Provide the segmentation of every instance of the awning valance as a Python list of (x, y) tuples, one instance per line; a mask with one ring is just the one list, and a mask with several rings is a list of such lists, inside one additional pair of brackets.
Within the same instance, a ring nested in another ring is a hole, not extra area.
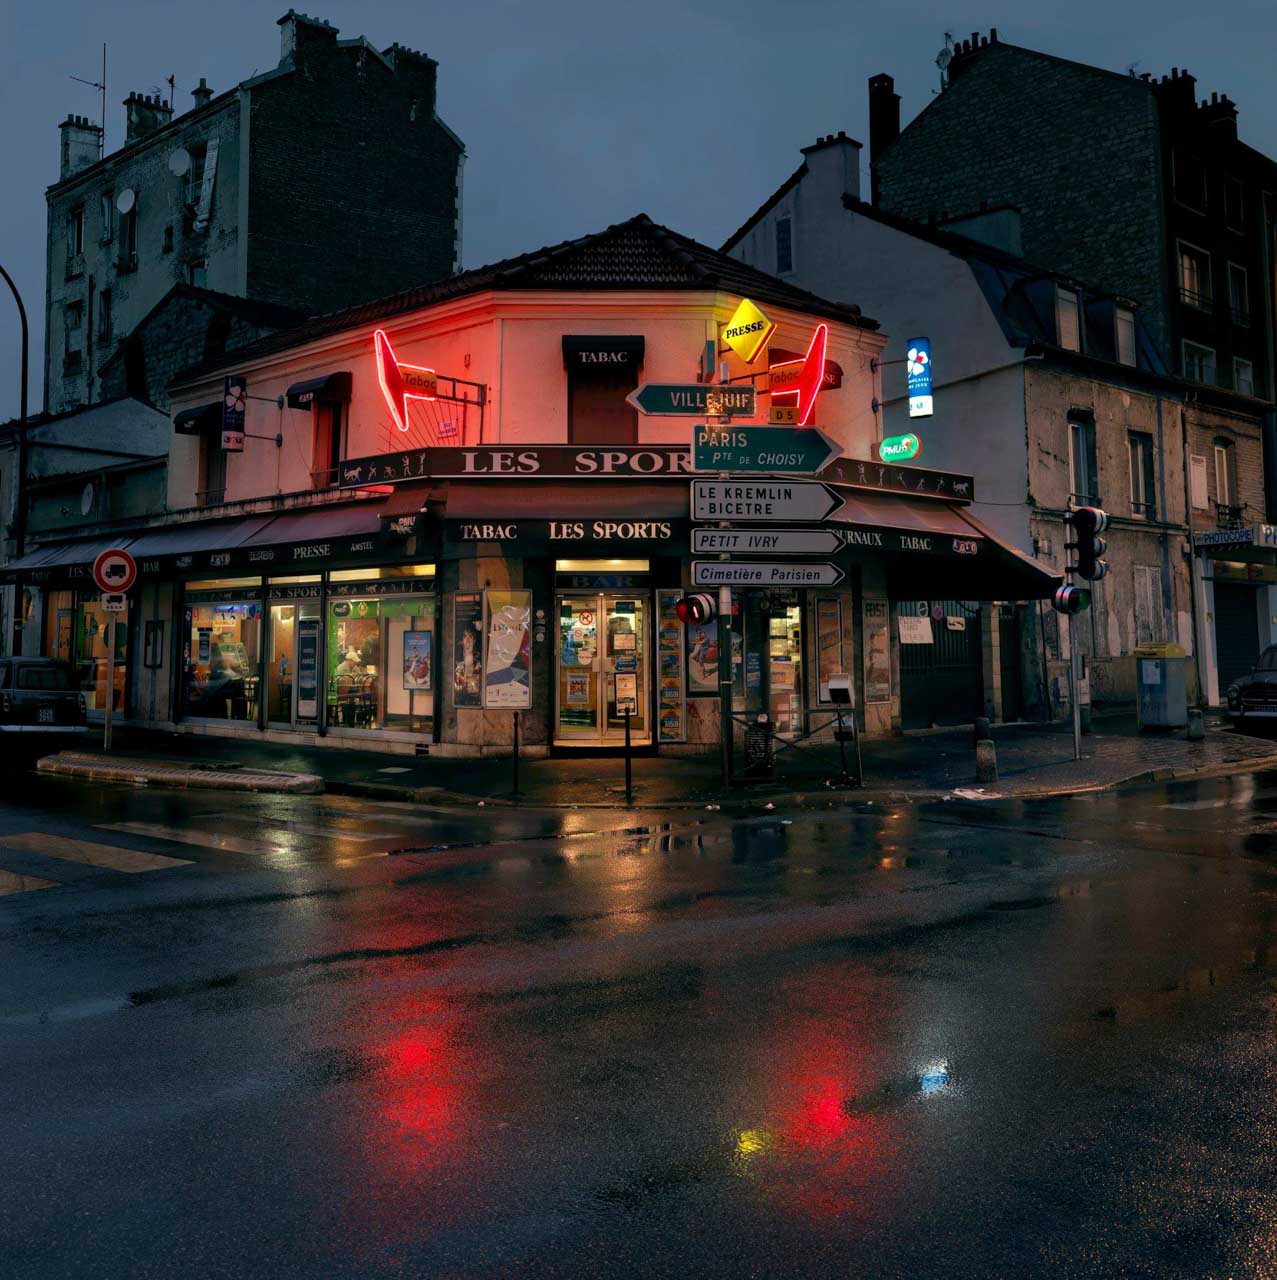
[(173, 430), (179, 434), (197, 435), (206, 430), (220, 429), (221, 425), (222, 405), (218, 402), (199, 406), (179, 411), (173, 418)]
[(285, 393), (288, 407), (296, 409), (310, 409), (315, 402), (335, 402), (347, 401), (351, 398), (352, 379), (350, 371), (340, 371), (292, 384)]
[(196, 522), (156, 529), (140, 534), (129, 549), (136, 560), (178, 556), (206, 551), (228, 550), (243, 545), (248, 538), (268, 524), (273, 517), (266, 515), (255, 515), (239, 519), (208, 522)]
[(101, 552), (116, 548), (129, 549), (133, 540), (132, 536), (116, 535), (115, 537), (52, 543), (46, 544), (3, 566), (0, 573), (6, 580), (12, 580), (13, 575), (26, 571), (76, 565), (91, 565)]

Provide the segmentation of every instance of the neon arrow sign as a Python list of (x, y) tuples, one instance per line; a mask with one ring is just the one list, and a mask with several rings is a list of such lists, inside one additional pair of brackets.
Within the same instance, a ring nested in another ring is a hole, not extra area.
[[(822, 323), (817, 326), (799, 372), (796, 387), (788, 387), (773, 394), (773, 404), (779, 396), (797, 395), (798, 426), (806, 426), (810, 423), (818, 396), (824, 384), (828, 327)], [(782, 364), (772, 368), (783, 368)]]
[(405, 433), (409, 430), (408, 413), (408, 401), (413, 400), (432, 401), (437, 399), (437, 378), (434, 369), (401, 363), (396, 358), (386, 333), (379, 328), (374, 335), (378, 378), (382, 392), (400, 431)]

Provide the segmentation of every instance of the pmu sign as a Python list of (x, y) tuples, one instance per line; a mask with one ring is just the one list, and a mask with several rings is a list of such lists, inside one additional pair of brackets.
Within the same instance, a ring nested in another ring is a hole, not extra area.
[(222, 449), (226, 451), (243, 451), (246, 410), (246, 379), (240, 375), (232, 375), (224, 378), (224, 394), (222, 410)]

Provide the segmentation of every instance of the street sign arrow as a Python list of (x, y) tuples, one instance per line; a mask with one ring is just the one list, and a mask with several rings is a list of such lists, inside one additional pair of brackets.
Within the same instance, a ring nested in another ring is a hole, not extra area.
[(844, 504), (841, 494), (822, 482), (797, 480), (720, 480), (698, 479), (691, 482), (692, 518), (699, 521), (727, 521), (736, 519), (764, 522), (820, 522)]
[(826, 587), (835, 586), (843, 580), (844, 574), (838, 566), (830, 562), (788, 563), (767, 561), (747, 562), (716, 561), (692, 561), (693, 584), (699, 586), (807, 586)]
[(643, 383), (627, 396), (627, 402), (640, 413), (649, 416), (715, 417), (732, 416), (753, 417), (756, 412), (756, 395), (753, 385), (671, 384)]
[(772, 426), (718, 426), (711, 424), (699, 424), (693, 428), (693, 467), (700, 471), (817, 474), (841, 453), (840, 445), (820, 429), (813, 427), (791, 428)]
[(839, 551), (845, 543), (839, 531), (828, 528), (731, 528), (694, 528), (693, 533), (693, 552), (698, 554), (715, 553), (794, 555), (830, 555)]

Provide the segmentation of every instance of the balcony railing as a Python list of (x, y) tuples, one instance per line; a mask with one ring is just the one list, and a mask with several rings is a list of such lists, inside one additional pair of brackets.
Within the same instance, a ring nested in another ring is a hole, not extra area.
[(1245, 526), (1244, 514), (1245, 510), (1244, 505), (1237, 505), (1216, 503), (1216, 523), (1218, 529), (1239, 529)]
[(1205, 292), (1199, 292), (1186, 286), (1181, 286), (1180, 292), (1181, 300), (1187, 304), (1205, 311), (1214, 311), (1214, 301), (1211, 295)]

